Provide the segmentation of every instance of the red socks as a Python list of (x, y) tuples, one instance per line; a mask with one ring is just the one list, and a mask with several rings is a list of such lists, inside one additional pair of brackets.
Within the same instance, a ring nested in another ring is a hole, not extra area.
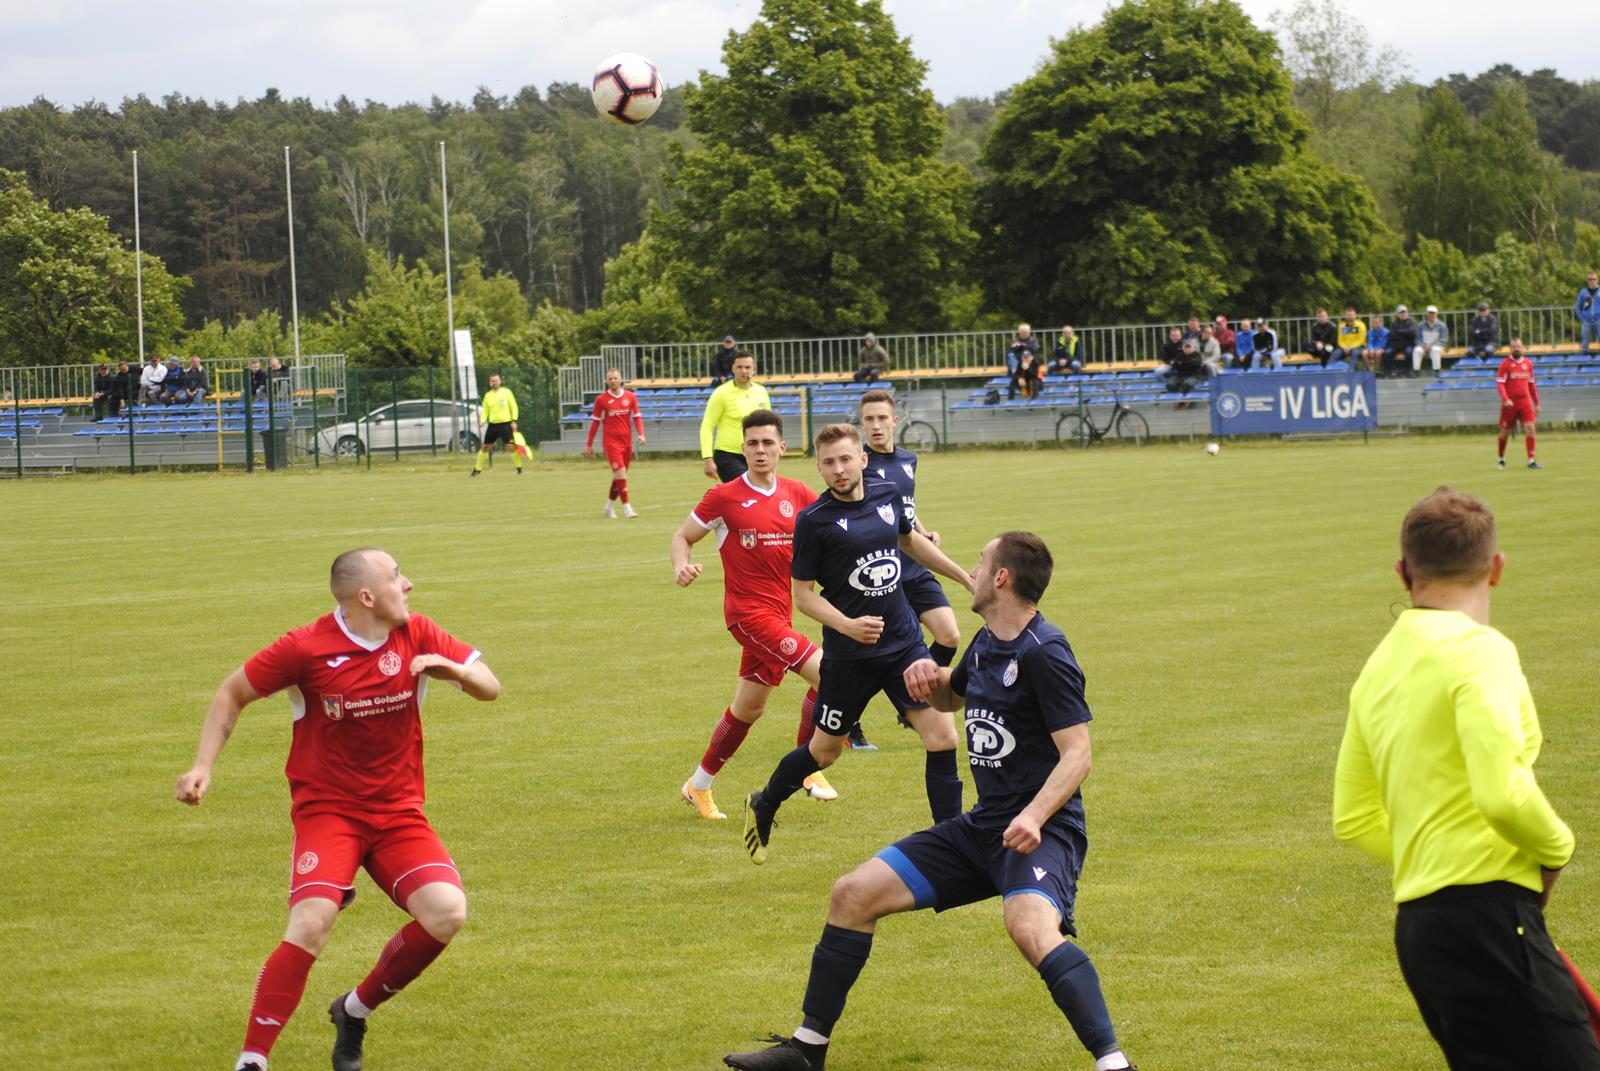
[(620, 499), (624, 505), (629, 503), (629, 495), (626, 478), (615, 481)]
[(1535, 455), (1535, 434), (1525, 434), (1525, 441), (1527, 456), (1530, 461), (1534, 459)]
[(437, 958), (447, 945), (433, 938), (417, 921), (412, 921), (398, 931), (384, 949), (372, 970), (356, 989), (356, 997), (366, 1008), (373, 1009), (403, 989)]
[(282, 1030), (302, 999), (309, 972), (316, 959), (310, 952), (284, 940), (275, 948), (262, 968), (255, 991), (242, 1050), (266, 1058)]
[(613, 479), (610, 484), (608, 495), (608, 500), (616, 500), (619, 496), (619, 485), (621, 481)]
[(725, 711), (711, 738), (700, 764), (706, 773), (713, 775), (719, 773), (728, 760), (737, 752), (748, 734), (750, 725), (735, 718), (729, 708)]
[(814, 734), (814, 709), (817, 696), (817, 690), (812, 688), (807, 691), (802, 701), (796, 739), (798, 746), (806, 746)]

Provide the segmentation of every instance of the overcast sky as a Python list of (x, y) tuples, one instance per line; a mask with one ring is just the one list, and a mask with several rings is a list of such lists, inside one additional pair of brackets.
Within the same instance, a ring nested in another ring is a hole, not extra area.
[[(638, 51), (654, 59), (671, 85), (706, 69), (721, 71), (721, 45), (729, 29), (745, 29), (761, 10), (759, 0), (632, 0), (623, 4), (546, 0), (271, 0), (250, 4), (187, 0), (0, 0), (0, 106), (21, 104), (40, 96), (68, 106), (94, 99), (113, 104), (142, 93), (156, 99), (171, 92), (225, 102), (257, 97), (269, 86), (325, 105), (341, 96), (390, 102), (469, 99), (479, 85), (506, 96), (529, 84), (543, 88), (555, 81), (586, 81), (596, 62), (614, 51)], [(1347, 9), (1365, 24), (1375, 44), (1396, 46), (1408, 56), (1413, 77), (1426, 82), (1454, 71), (1476, 73), (1499, 61), (1528, 70), (1549, 66), (1577, 82), (1600, 78), (1594, 11), (1571, 0), (1522, 0), (1514, 5), (1476, 0), (1344, 0)], [(887, 0), (899, 28), (930, 67), (928, 81), (938, 100), (991, 95), (1023, 79), (1037, 66), (1051, 37), (1097, 19), (1108, 5), (1098, 0)], [(1258, 25), (1291, 0), (1241, 0)]]

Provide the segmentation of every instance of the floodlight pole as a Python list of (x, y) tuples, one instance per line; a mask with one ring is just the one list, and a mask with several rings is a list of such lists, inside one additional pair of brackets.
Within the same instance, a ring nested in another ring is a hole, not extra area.
[(285, 145), (284, 150), (290, 279), (293, 340), (295, 363), (298, 367), (301, 355), (298, 313), (297, 284), (292, 199), (292, 173), (290, 165), (290, 148)]
[(137, 151), (132, 151), (132, 158), (135, 237), (136, 299), (136, 314), (139, 363), (142, 369), (145, 355), (142, 292), (142, 246), (141, 237)]
[(447, 294), (447, 324), (450, 377), (451, 425), (451, 449), (455, 451), (460, 445), (460, 407), (458, 403), (457, 362), (453, 323), (453, 291), (449, 229), (449, 207), (445, 141), (439, 141), (444, 247), (444, 270)]

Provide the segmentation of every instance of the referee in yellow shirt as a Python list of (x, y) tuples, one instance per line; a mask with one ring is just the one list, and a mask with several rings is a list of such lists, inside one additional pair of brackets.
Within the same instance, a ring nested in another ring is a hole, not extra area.
[(753, 381), (755, 362), (753, 356), (745, 351), (739, 351), (732, 364), (732, 379), (725, 381), (714, 390), (708, 400), (700, 430), (700, 445), (706, 477), (726, 483), (747, 471), (747, 466), (742, 451), (744, 431), (742, 422), (745, 416), (754, 411), (772, 408), (767, 390)]
[(1490, 589), (1498, 584), (1504, 566), (1492, 513), (1481, 500), (1443, 486), (1410, 509), (1401, 529), (1401, 558), (1395, 566), (1413, 601), (1368, 661), (1352, 691), (1347, 725), (1338, 759), (1333, 806), (1336, 836), (1391, 866), (1397, 913), (1394, 939), (1400, 967), (1426, 1024), (1454, 1071), (1600, 1071), (1600, 1048), (1587, 1022), (1586, 1007), (1546, 931), (1543, 910), (1574, 848), (1574, 836), (1543, 795), (1532, 772), (1543, 738), (1514, 644), (1489, 625)]
[(496, 374), (489, 377), (490, 390), (482, 396), (480, 414), (484, 431), (480, 448), (471, 475), (475, 477), (481, 473), (495, 443), (503, 441), (507, 451), (512, 454), (517, 474), (523, 473), (523, 460), (514, 443), (518, 414), (518, 406), (513, 392), (501, 385), (501, 377)]

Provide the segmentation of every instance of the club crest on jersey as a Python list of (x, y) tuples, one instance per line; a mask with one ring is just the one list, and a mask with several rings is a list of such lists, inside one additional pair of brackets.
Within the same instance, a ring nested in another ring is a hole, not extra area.
[(331, 695), (324, 694), (322, 699), (325, 715), (331, 720), (336, 721), (341, 720), (343, 715), (342, 698), (341, 694)]
[(378, 666), (381, 672), (387, 676), (395, 676), (400, 673), (402, 661), (398, 653), (391, 650), (383, 654), (378, 661)]
[(307, 851), (300, 855), (295, 865), (296, 872), (301, 875), (306, 875), (313, 871), (319, 864), (319, 857), (315, 852)]
[(902, 463), (901, 467), (908, 480), (911, 480), (915, 478), (915, 473), (913, 467), (907, 463)]
[(1018, 676), (1018, 661), (1013, 657), (1004, 670), (1002, 676), (1002, 682), (1004, 686), (1009, 687), (1015, 684)]
[(886, 524), (895, 525), (896, 521), (895, 511), (893, 505), (885, 504), (877, 507), (876, 512)]
[(782, 516), (786, 518), (793, 517), (795, 510), (793, 503), (788, 500), (784, 500), (779, 503), (779, 511)]
[(755, 530), (740, 530), (739, 537), (741, 547), (747, 550), (754, 549), (757, 544), (757, 534)]
[(778, 648), (780, 655), (786, 658), (792, 656), (795, 652), (798, 645), (797, 641), (793, 636), (786, 637), (781, 640)]

